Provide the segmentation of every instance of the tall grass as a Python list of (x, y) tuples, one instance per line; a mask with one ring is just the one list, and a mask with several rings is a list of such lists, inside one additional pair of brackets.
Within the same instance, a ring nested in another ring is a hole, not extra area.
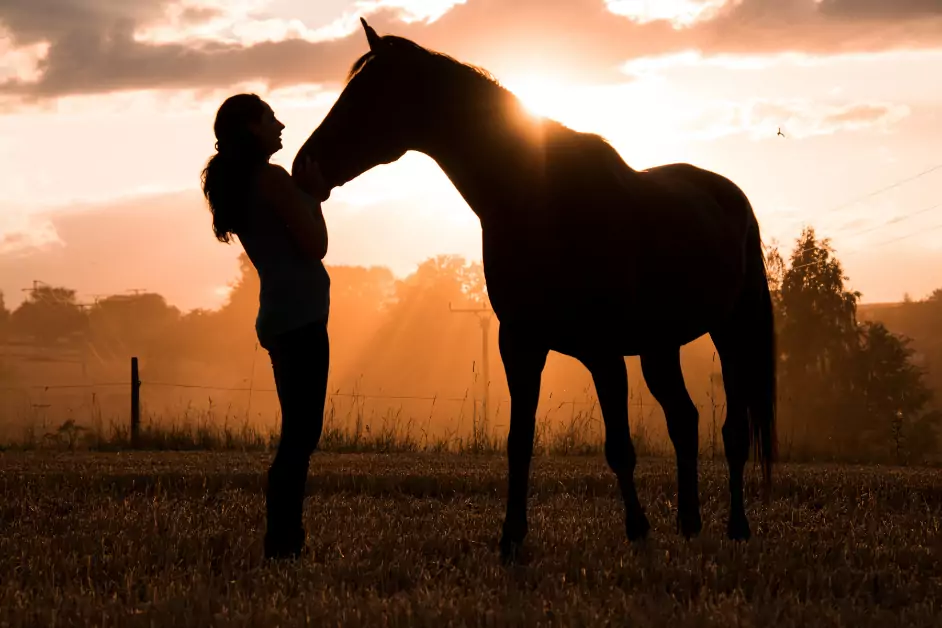
[[(477, 455), (505, 455), (508, 417), (497, 412), (491, 421), (459, 411), (449, 425), (433, 424), (431, 413), (423, 418), (405, 415), (401, 407), (369, 412), (359, 402), (340, 410), (332, 402), (326, 407), (323, 433), (318, 447), (321, 451), (343, 453), (449, 453)], [(280, 415), (265, 425), (263, 420), (250, 421), (245, 414), (214, 406), (211, 399), (208, 408), (195, 408), (192, 403), (173, 413), (156, 413), (143, 406), (138, 448), (148, 450), (181, 451), (274, 451), (279, 443)], [(36, 417), (20, 422), (20, 431), (0, 439), (0, 450), (118, 451), (131, 449), (130, 429), (126, 417), (104, 419), (99, 408), (93, 408), (85, 423), (71, 417), (54, 427)], [(587, 396), (586, 408), (578, 411), (573, 403), (569, 417), (550, 416), (550, 410), (538, 417), (534, 443), (534, 456), (595, 456), (604, 454), (604, 425), (596, 399)], [(873, 452), (829, 452), (797, 440), (787, 428), (779, 428), (779, 460), (783, 462), (836, 462), (866, 464), (900, 464), (900, 456), (893, 443), (887, 443), (885, 455)], [(631, 414), (631, 437), (638, 457), (673, 458), (674, 453), (659, 405), (636, 403)], [(713, 408), (700, 408), (699, 460), (726, 462), (720, 431), (726, 405), (712, 402)], [(942, 460), (935, 458), (905, 458), (902, 463), (940, 466)]]
[[(323, 451), (346, 453), (364, 452), (403, 453), (429, 452), (488, 455), (501, 454), (506, 451), (507, 418), (488, 421), (478, 415), (470, 422), (460, 412), (450, 424), (433, 426), (431, 416), (420, 418), (404, 415), (401, 408), (390, 408), (381, 413), (369, 413), (358, 403), (341, 412), (331, 403), (326, 409), (324, 428), (318, 448)], [(153, 413), (143, 406), (138, 447), (147, 450), (273, 451), (278, 445), (280, 416), (266, 426), (228, 408), (217, 408), (210, 402), (208, 409), (194, 408), (192, 404), (171, 415)], [(70, 418), (55, 427), (42, 428), (37, 420), (23, 420), (19, 433), (5, 439), (0, 447), (5, 449), (34, 450), (38, 449), (116, 451), (132, 448), (129, 425), (125, 417), (106, 419), (94, 408), (89, 420), (82, 424)], [(552, 420), (546, 415), (538, 418), (534, 447), (534, 455), (598, 455), (604, 452), (604, 430), (598, 406), (592, 402), (586, 410), (573, 410), (568, 418)], [(633, 426), (632, 438), (638, 455), (673, 455), (670, 444), (652, 438), (642, 415)]]

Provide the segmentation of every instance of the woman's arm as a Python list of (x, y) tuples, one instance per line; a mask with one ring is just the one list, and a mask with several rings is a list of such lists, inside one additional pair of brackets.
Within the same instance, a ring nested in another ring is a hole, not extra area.
[(321, 202), (306, 192), (302, 191), (301, 193), (308, 208), (314, 220), (319, 233), (322, 234), (324, 255), (319, 259), (323, 259), (327, 252), (329, 239), (328, 236), (328, 231), (325, 218), (322, 209)]
[(269, 163), (260, 174), (259, 189), (262, 196), (273, 209), (285, 222), (303, 252), (310, 257), (321, 260), (326, 256), (328, 241), (326, 224), (319, 202), (309, 195), (301, 191), (290, 175), (283, 167)]

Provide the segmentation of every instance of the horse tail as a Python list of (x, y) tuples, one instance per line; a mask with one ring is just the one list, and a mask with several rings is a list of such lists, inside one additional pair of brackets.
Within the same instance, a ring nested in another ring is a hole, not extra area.
[(746, 361), (749, 365), (747, 371), (750, 380), (745, 388), (750, 437), (750, 444), (754, 449), (756, 460), (761, 466), (766, 489), (770, 488), (772, 476), (772, 466), (777, 457), (777, 432), (776, 428), (777, 400), (777, 354), (773, 304), (769, 287), (764, 253), (758, 224), (753, 215), (745, 246), (745, 280), (740, 304), (741, 312), (746, 315), (740, 317), (741, 330), (745, 340), (743, 349), (747, 352)]

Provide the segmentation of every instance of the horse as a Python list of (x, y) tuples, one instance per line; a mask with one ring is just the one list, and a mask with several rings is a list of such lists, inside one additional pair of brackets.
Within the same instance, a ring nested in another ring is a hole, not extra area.
[(591, 373), (603, 417), (606, 461), (618, 481), (625, 512), (625, 531), (629, 542), (644, 540), (651, 529), (635, 487), (636, 455), (629, 430), (626, 356), (639, 356), (645, 383), (664, 411), (669, 437), (675, 449), (678, 499), (676, 527), (688, 540), (702, 530), (698, 481), (698, 411), (687, 391), (680, 361), (680, 347), (708, 333), (719, 354), (728, 407), (722, 433), (729, 474), (728, 539), (746, 541), (752, 536), (744, 505), (744, 469), (752, 447), (768, 494), (776, 452), (776, 356), (773, 311), (758, 220), (744, 191), (724, 176), (683, 162), (633, 170), (602, 136), (574, 131), (556, 121), (533, 115), (485, 70), (395, 35), (380, 36), (361, 18), (369, 49), (352, 66), (338, 99), (297, 152), (292, 169), (307, 156), (319, 162), (330, 190), (377, 166), (394, 162), (410, 150), (424, 153), (437, 163), (481, 222), (484, 275), (490, 302), (499, 323), (498, 345), (511, 397), (506, 508), (499, 544), (502, 559), (513, 560), (528, 533), (527, 496), (541, 378), (549, 350), (577, 358)]

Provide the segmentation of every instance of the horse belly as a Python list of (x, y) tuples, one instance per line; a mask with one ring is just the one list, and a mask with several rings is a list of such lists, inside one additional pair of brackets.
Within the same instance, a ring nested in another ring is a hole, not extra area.
[(732, 303), (727, 284), (720, 285), (710, 280), (707, 273), (695, 272), (673, 274), (653, 271), (647, 266), (635, 274), (623, 269), (611, 273), (611, 282), (583, 288), (578, 298), (560, 308), (554, 322), (560, 342), (573, 346), (587, 345), (603, 349), (615, 349), (623, 355), (637, 355), (655, 347), (684, 345), (707, 333), (718, 321), (727, 316)]
[(491, 303), (502, 325), (508, 323), (544, 336), (554, 350), (571, 355), (579, 350), (616, 350), (623, 355), (637, 355), (652, 346), (685, 344), (708, 332), (715, 321), (725, 316), (731, 306), (741, 270), (741, 257), (731, 256), (721, 243), (700, 240), (701, 244), (677, 247), (650, 236), (645, 245), (639, 245), (639, 238), (618, 239), (610, 237), (608, 242), (585, 247), (536, 246), (528, 249), (528, 255), (519, 255), (520, 246), (514, 249), (516, 254), (485, 249), (484, 267)]

